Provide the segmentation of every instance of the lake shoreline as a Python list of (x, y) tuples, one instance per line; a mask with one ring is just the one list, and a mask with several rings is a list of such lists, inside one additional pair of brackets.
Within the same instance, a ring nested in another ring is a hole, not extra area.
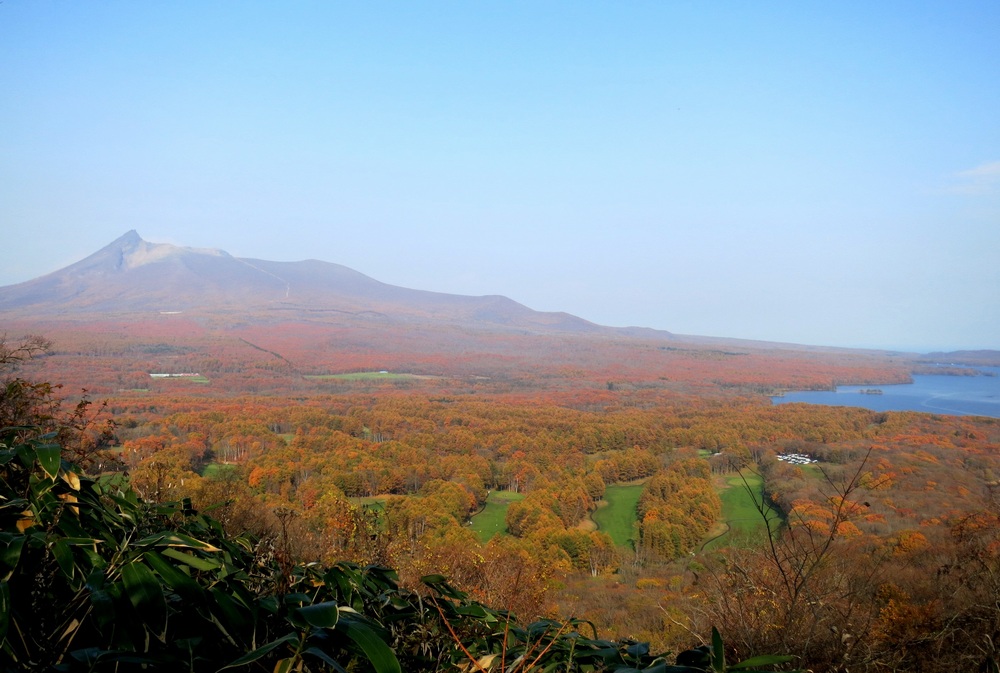
[(1000, 367), (964, 367), (965, 371), (974, 370), (976, 375), (951, 371), (929, 374), (913, 374), (913, 383), (878, 385), (844, 385), (828, 391), (787, 391), (772, 397), (772, 404), (806, 403), (828, 406), (842, 406), (866, 408), (875, 411), (914, 411), (937, 414), (963, 416), (967, 415), (1000, 418)]

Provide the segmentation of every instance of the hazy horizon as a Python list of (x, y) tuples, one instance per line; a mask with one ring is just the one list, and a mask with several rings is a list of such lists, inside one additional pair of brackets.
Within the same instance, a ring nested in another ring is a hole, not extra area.
[(679, 334), (920, 352), (1000, 347), (1000, 41), (1000, 4), (984, 2), (810, 5), (685, 3), (463, 5), (443, 2), (279, 5), (258, 2), (49, 4), (10, 0), (0, 5), (0, 83), (7, 122), (0, 136), (0, 213), (7, 254), (0, 285), (20, 283), (73, 264), (134, 228), (147, 241), (225, 250), (236, 256), (287, 262), (311, 258), (343, 264), (383, 282), (410, 288), (469, 295), (501, 294), (539, 311), (564, 311), (602, 325), (651, 327)]

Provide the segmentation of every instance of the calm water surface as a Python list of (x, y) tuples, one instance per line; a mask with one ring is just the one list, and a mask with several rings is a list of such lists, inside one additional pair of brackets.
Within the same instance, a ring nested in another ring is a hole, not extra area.
[[(975, 376), (916, 375), (912, 384), (868, 386), (839, 386), (836, 391), (795, 391), (771, 399), (776, 404), (799, 402), (835, 406), (856, 406), (878, 411), (908, 410), (951, 415), (980, 415), (1000, 418), (1000, 367), (977, 368), (983, 375)], [(881, 395), (862, 394), (858, 391), (876, 389), (883, 391)]]

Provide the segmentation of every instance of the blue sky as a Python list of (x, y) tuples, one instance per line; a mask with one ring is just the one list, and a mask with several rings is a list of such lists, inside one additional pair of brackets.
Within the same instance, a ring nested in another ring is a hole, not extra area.
[(89, 2), (5, 0), (0, 6), (0, 225), (5, 245), (0, 285), (18, 283), (66, 266), (134, 228), (148, 241), (221, 248), (237, 256), (288, 261), (312, 258), (341, 263), (393, 285), (463, 294), (504, 294), (537, 310), (564, 310), (601, 324), (647, 326), (681, 333), (826, 345), (910, 349), (1000, 348), (1000, 2), (393, 2)]

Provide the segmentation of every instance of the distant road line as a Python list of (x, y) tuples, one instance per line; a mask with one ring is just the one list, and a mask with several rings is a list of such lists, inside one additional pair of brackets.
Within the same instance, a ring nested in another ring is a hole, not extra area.
[(275, 357), (289, 365), (296, 374), (301, 374), (293, 363), (279, 353), (261, 347), (241, 337), (239, 340), (245, 344), (255, 349)]

